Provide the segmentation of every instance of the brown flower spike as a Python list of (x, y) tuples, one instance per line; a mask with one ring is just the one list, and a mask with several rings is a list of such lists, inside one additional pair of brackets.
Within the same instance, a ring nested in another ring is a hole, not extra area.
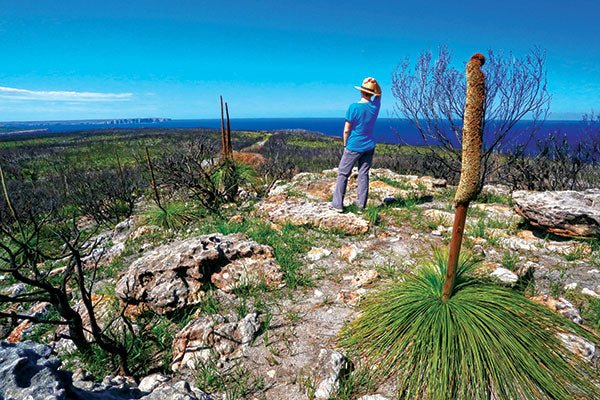
[(476, 194), (480, 178), (481, 160), (482, 136), (482, 126), (484, 114), (485, 86), (485, 77), (481, 69), (485, 62), (485, 57), (480, 53), (475, 53), (467, 64), (466, 71), (467, 86), (466, 93), (466, 100), (462, 140), (462, 168), (459, 183), (455, 197), (455, 205), (467, 203), (473, 199)]
[(485, 58), (481, 53), (477, 53), (472, 56), (467, 65), (466, 72), (467, 87), (462, 140), (462, 168), (458, 188), (454, 199), (456, 211), (449, 251), (448, 264), (442, 295), (442, 301), (447, 301), (450, 297), (454, 288), (457, 267), (469, 203), (476, 195), (480, 177), (481, 163), (482, 132), (484, 113), (485, 89), (485, 77), (480, 67), (485, 63)]

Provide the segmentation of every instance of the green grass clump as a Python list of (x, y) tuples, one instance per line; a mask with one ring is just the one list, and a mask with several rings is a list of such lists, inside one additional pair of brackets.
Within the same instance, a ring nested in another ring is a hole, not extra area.
[(496, 399), (568, 399), (597, 398), (599, 381), (591, 367), (564, 348), (555, 334), (559, 332), (570, 332), (597, 341), (598, 337), (587, 333), (574, 324), (540, 305), (532, 302), (516, 292), (469, 276), (476, 265), (473, 259), (463, 258), (459, 265), (453, 294), (447, 302), (442, 302), (442, 290), (446, 268), (446, 256), (437, 251), (434, 260), (403, 281), (389, 286), (365, 299), (361, 305), (362, 315), (342, 329), (340, 340), (342, 345), (378, 366), (379, 378), (396, 377), (399, 399), (476, 399), (489, 400), (493, 392)]
[(198, 214), (187, 203), (174, 201), (162, 204), (162, 208), (157, 206), (151, 207), (145, 212), (143, 216), (145, 224), (158, 226), (163, 228), (176, 230), (180, 229), (198, 218)]

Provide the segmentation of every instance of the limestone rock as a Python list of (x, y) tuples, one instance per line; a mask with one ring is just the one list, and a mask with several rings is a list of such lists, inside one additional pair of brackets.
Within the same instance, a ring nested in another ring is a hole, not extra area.
[[(400, 175), (387, 169), (380, 169), (372, 168), (370, 172), (369, 195), (368, 204), (377, 206), (387, 203), (409, 198), (427, 198), (431, 196), (442, 188), (446, 187), (447, 183), (445, 179), (437, 179), (427, 176), (421, 177), (409, 175)], [(289, 183), (277, 186), (270, 191), (269, 196), (276, 196), (288, 193), (299, 193), (306, 198), (319, 201), (328, 201), (335, 188), (337, 173), (337, 169), (325, 170), (320, 173), (301, 173), (294, 176)], [(357, 198), (357, 169), (355, 168), (349, 177), (344, 205), (350, 205)]]
[(113, 230), (104, 232), (95, 237), (92, 242), (92, 249), (90, 253), (82, 259), (87, 265), (101, 264), (105, 264), (110, 262), (121, 254), (125, 248), (125, 241), (127, 241), (131, 234), (134, 224), (133, 218), (132, 217), (117, 224)]
[(354, 235), (366, 233), (369, 227), (369, 222), (360, 216), (350, 213), (341, 214), (331, 209), (328, 203), (324, 202), (315, 202), (300, 198), (270, 197), (258, 205), (257, 210), (257, 214), (262, 216), (274, 223), (281, 225), (287, 223), (298, 226), (308, 226), (324, 230), (340, 231), (350, 235)]
[(151, 392), (155, 389), (163, 384), (168, 381), (167, 377), (159, 373), (157, 373), (144, 377), (140, 382), (138, 386), (139, 390), (143, 392)]
[(339, 253), (340, 258), (350, 263), (352, 263), (360, 253), (360, 249), (355, 245), (354, 244), (350, 245), (344, 245), (340, 248)]
[[(15, 343), (21, 341), (24, 335), (32, 329), (34, 325), (31, 321), (27, 320), (22, 320), (9, 334), (6, 339), (9, 342)], [(51, 309), (50, 303), (44, 302), (33, 305), (31, 308), (26, 314), (34, 317), (41, 318), (45, 317), (49, 313)]]
[(378, 279), (380, 275), (376, 270), (361, 270), (354, 275), (352, 279), (352, 284), (355, 288), (359, 288), (368, 285)]
[(49, 346), (39, 344), (29, 341), (14, 344), (0, 341), (0, 398), (7, 399), (27, 399), (25, 398), (51, 400), (66, 399), (67, 390), (70, 385), (70, 379), (65, 373), (59, 370), (61, 363), (57, 358), (51, 356), (51, 350)]
[(585, 191), (550, 191), (542, 192), (520, 191), (513, 192), (513, 198), (515, 202), (515, 210), (524, 217), (533, 225), (547, 230), (558, 235), (576, 237), (591, 237), (600, 235), (600, 189), (589, 189)]
[(516, 274), (509, 270), (501, 267), (495, 269), (490, 275), (495, 278), (504, 283), (512, 285), (516, 283), (517, 282), (519, 278)]
[(451, 227), (453, 225), (454, 217), (454, 213), (436, 209), (428, 209), (423, 212), (423, 216), (429, 220), (439, 225)]
[(331, 251), (327, 249), (312, 247), (309, 251), (306, 256), (307, 259), (311, 261), (317, 261), (324, 258), (328, 257), (331, 253)]
[(351, 363), (346, 357), (337, 351), (325, 349), (321, 349), (318, 357), (317, 374), (318, 383), (315, 393), (315, 399), (329, 399), (332, 394), (339, 388), (339, 382), (342, 377), (350, 372), (351, 368)]
[(491, 195), (509, 197), (511, 196), (512, 191), (510, 187), (506, 185), (500, 184), (487, 184), (489, 185), (484, 185), (481, 192), (481, 195)]
[(210, 400), (210, 396), (203, 394), (197, 395), (192, 389), (188, 383), (183, 380), (172, 385), (165, 385), (157, 388), (149, 394), (140, 398), (139, 400), (206, 400)]
[(588, 362), (592, 363), (596, 354), (596, 348), (594, 344), (580, 337), (575, 335), (562, 333), (558, 333), (557, 335), (565, 347), (570, 351)]
[(571, 303), (567, 300), (563, 298), (554, 298), (548, 295), (538, 296), (531, 299), (532, 300), (545, 305), (552, 310), (557, 312), (574, 322), (579, 324), (583, 323), (583, 320), (578, 309)]
[(600, 294), (599, 294), (592, 290), (587, 288), (583, 288), (581, 291), (582, 294), (592, 297), (596, 298), (600, 298)]
[(241, 234), (229, 235), (214, 234), (196, 237), (160, 246), (133, 262), (116, 286), (116, 295), (125, 302), (134, 305), (145, 304), (161, 314), (186, 306), (199, 303), (203, 297), (202, 285), (206, 282), (210, 282), (212, 274), (218, 274), (213, 280), (225, 290), (231, 289), (243, 279), (250, 280), (264, 279), (268, 284), (280, 285), (282, 275), (274, 259), (271, 248), (246, 239)]
[(253, 313), (248, 315), (239, 322), (231, 322), (221, 316), (205, 316), (194, 320), (189, 323), (176, 335), (173, 341), (173, 359), (172, 370), (177, 371), (185, 367), (194, 369), (198, 363), (207, 361), (214, 352), (220, 356), (228, 356), (248, 346), (256, 335), (260, 327), (257, 314)]
[(351, 306), (356, 306), (364, 296), (367, 292), (367, 290), (363, 288), (353, 291), (345, 289), (340, 290), (337, 298), (338, 302)]
[(283, 282), (283, 275), (271, 252), (266, 252), (253, 257), (234, 260), (230, 263), (222, 268), (220, 272), (214, 273), (211, 277), (211, 282), (221, 290), (225, 292), (232, 292), (236, 287), (248, 285), (256, 285), (262, 281), (271, 287), (277, 287)]

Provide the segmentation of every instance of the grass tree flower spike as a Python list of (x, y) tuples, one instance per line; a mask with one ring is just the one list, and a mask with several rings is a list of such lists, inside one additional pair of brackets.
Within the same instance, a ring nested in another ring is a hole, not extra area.
[(476, 196), (480, 177), (481, 162), (482, 132), (484, 113), (485, 89), (485, 77), (481, 69), (486, 59), (481, 53), (477, 53), (472, 56), (467, 65), (466, 77), (467, 81), (466, 99), (462, 140), (462, 166), (459, 184), (454, 200), (456, 211), (451, 242), (449, 251), (448, 266), (442, 296), (443, 301), (447, 301), (453, 291), (456, 272), (465, 225), (467, 212), (470, 201)]

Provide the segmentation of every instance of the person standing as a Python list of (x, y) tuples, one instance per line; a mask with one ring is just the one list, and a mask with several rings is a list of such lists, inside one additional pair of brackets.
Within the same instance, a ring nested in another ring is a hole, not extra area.
[(336, 185), (331, 206), (336, 212), (343, 212), (343, 205), (348, 179), (355, 164), (358, 164), (358, 193), (356, 203), (359, 209), (365, 209), (367, 201), (369, 188), (369, 172), (372, 162), (376, 144), (374, 137), (374, 126), (379, 113), (381, 102), (381, 89), (375, 78), (368, 77), (363, 80), (361, 87), (355, 86), (361, 93), (361, 100), (351, 104), (346, 113), (343, 137), (344, 151), (339, 164)]

